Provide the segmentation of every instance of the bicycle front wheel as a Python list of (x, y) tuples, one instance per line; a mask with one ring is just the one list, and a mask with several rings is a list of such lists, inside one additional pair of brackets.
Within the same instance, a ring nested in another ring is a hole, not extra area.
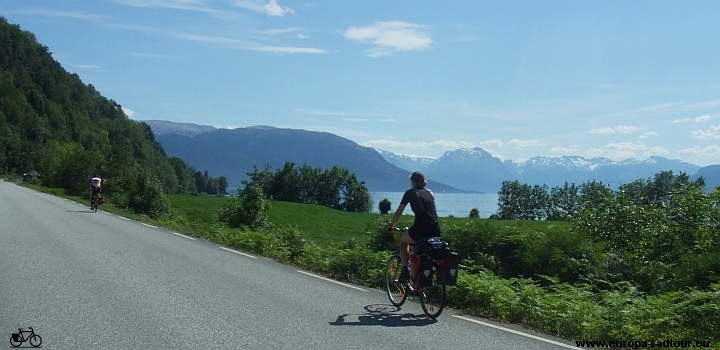
[(41, 345), (42, 341), (41, 337), (38, 335), (34, 335), (29, 339), (31, 346), (35, 347), (39, 347)]
[(438, 275), (434, 273), (432, 286), (425, 288), (420, 294), (420, 300), (421, 306), (424, 312), (429, 318), (434, 319), (438, 317), (444, 309), (446, 301), (446, 285), (442, 284), (438, 284)]
[(389, 259), (387, 264), (385, 276), (385, 283), (386, 291), (392, 305), (398, 307), (404, 304), (407, 297), (405, 284), (398, 282), (398, 279), (402, 270), (401, 260), (399, 254), (396, 254)]

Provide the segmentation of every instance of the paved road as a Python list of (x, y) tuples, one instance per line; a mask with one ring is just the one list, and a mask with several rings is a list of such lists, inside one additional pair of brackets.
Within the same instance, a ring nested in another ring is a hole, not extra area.
[(42, 347), (46, 349), (102, 348), (169, 348), (310, 349), (438, 349), (561, 349), (559, 345), (471, 322), (447, 309), (436, 321), (425, 318), (418, 303), (409, 302), (400, 310), (390, 306), (384, 293), (328, 281), (272, 261), (226, 250), (219, 245), (199, 239), (194, 240), (103, 212), (91, 213), (87, 206), (0, 181), (0, 339), (0, 348), (9, 347), (10, 336), (20, 328), (32, 327), (43, 340)]

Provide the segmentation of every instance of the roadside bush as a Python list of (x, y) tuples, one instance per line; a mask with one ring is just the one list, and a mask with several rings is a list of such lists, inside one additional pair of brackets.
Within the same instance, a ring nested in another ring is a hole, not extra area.
[(231, 228), (237, 228), (248, 227), (255, 230), (267, 228), (268, 224), (267, 214), (268, 204), (265, 195), (260, 187), (253, 185), (249, 185), (244, 190), (238, 191), (238, 197), (227, 199), (218, 214), (218, 221), (226, 225)]
[(163, 193), (163, 187), (159, 180), (155, 175), (145, 174), (134, 178), (131, 184), (131, 188), (128, 194), (129, 207), (136, 213), (148, 215), (149, 217), (158, 218), (166, 215), (170, 213), (170, 205)]

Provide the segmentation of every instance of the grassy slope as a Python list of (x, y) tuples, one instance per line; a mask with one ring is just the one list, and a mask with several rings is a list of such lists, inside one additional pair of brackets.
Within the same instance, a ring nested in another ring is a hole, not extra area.
[[(334, 243), (343, 242), (363, 234), (369, 228), (373, 231), (377, 222), (385, 222), (390, 220), (390, 215), (383, 215), (375, 213), (352, 213), (331, 209), (323, 206), (284, 202), (271, 201), (268, 215), (271, 223), (278, 225), (290, 225), (299, 227), (304, 233), (307, 238), (320, 245), (326, 246)], [(168, 195), (167, 197), (173, 208), (183, 211), (189, 222), (211, 223), (215, 220), (214, 216), (222, 206), (226, 199), (219, 197), (179, 195)], [(521, 229), (538, 230), (547, 230), (554, 226), (565, 226), (565, 222), (531, 221), (507, 221), (487, 220), (489, 225), (499, 228), (511, 226)], [(467, 218), (444, 217), (440, 219), (441, 226), (446, 227), (450, 225), (463, 225), (472, 219)], [(413, 216), (406, 216), (400, 221), (401, 225), (412, 225)]]

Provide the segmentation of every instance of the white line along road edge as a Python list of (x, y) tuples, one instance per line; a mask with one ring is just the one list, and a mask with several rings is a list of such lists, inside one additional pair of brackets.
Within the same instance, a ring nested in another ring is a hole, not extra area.
[(354, 286), (341, 282), (327, 278), (323, 277), (304, 271), (300, 270), (297, 270), (297, 272), (310, 276), (327, 281), (341, 285), (350, 288), (362, 291), (367, 291), (367, 290)]
[(480, 321), (466, 317), (457, 315), (451, 315), (454, 317), (467, 321), (482, 325), (488, 327), (493, 328), (511, 333), (522, 336), (538, 340), (558, 346), (567, 348), (572, 349), (577, 349), (577, 347), (540, 337), (518, 331), (502, 327), (488, 323)]
[(187, 239), (194, 240), (196, 240), (196, 238), (184, 235), (179, 233), (174, 232), (170, 232), (173, 234)]
[(156, 228), (158, 227), (144, 223), (140, 223), (143, 225), (149, 227), (157, 229)]
[(251, 258), (256, 259), (257, 259), (257, 257), (244, 253), (227, 248), (223, 247), (221, 247), (219, 248), (230, 252), (231, 252)]

